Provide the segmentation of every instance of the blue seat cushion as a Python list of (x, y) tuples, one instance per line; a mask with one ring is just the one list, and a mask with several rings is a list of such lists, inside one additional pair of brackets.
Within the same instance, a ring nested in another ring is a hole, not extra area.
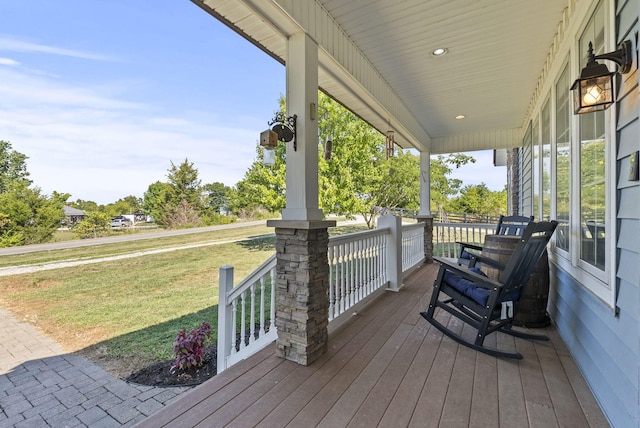
[[(449, 270), (446, 270), (443, 279), (444, 282), (461, 293), (470, 298), (480, 305), (485, 306), (488, 300), (490, 294), (490, 290), (477, 285), (475, 282), (464, 278), (457, 274)], [(506, 301), (518, 300), (520, 293), (520, 289), (516, 289), (504, 294), (498, 298), (498, 303)], [(468, 270), (483, 276), (487, 277), (478, 267), (473, 267)]]
[(463, 250), (460, 256), (460, 258), (465, 259), (471, 259), (471, 254), (465, 250)]

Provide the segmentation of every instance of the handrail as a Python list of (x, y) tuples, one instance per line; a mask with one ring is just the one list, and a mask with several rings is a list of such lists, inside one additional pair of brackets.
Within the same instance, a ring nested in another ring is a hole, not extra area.
[(243, 280), (235, 286), (227, 295), (227, 299), (231, 301), (238, 297), (246, 288), (258, 281), (265, 276), (275, 267), (276, 259), (276, 255), (275, 253), (271, 256), (250, 274)]

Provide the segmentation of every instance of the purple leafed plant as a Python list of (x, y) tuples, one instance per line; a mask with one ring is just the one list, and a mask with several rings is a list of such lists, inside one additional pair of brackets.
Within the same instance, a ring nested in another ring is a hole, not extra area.
[(185, 328), (178, 333), (173, 345), (174, 353), (176, 359), (171, 368), (172, 374), (177, 369), (183, 370), (202, 365), (204, 361), (205, 353), (205, 341), (210, 338), (211, 330), (210, 324), (204, 321), (198, 328), (191, 330), (188, 334)]

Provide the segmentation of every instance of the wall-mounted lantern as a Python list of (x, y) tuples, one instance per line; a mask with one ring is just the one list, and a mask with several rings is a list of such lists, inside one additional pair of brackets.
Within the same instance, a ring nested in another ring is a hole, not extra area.
[(271, 130), (272, 129), (267, 129), (260, 134), (260, 145), (264, 148), (263, 157), (263, 163), (267, 166), (273, 166), (275, 163), (275, 149), (278, 143), (278, 138), (277, 133)]
[[(619, 49), (613, 52), (597, 55), (593, 55), (593, 47), (590, 41), (589, 44), (587, 64), (582, 70), (579, 78), (575, 80), (571, 88), (574, 94), (574, 114), (580, 114), (589, 113), (607, 109), (615, 100), (613, 78), (618, 73), (625, 74), (629, 72), (633, 61), (631, 41), (627, 40), (622, 43)], [(610, 72), (605, 64), (600, 64), (595, 60), (604, 59), (615, 62), (619, 67), (618, 71)]]
[(264, 147), (263, 163), (268, 166), (273, 166), (275, 163), (275, 152), (278, 142), (293, 142), (294, 151), (297, 151), (297, 147), (296, 134), (297, 136), (296, 124), (297, 114), (289, 117), (280, 112), (277, 112), (272, 120), (267, 123), (272, 128), (263, 131), (260, 136), (260, 145)]

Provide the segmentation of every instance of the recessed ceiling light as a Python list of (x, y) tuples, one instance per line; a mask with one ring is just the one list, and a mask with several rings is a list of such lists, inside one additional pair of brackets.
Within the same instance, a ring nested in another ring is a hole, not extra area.
[(460, 120), (466, 118), (466, 116), (464, 115), (457, 115), (455, 118), (455, 119)]
[(448, 49), (446, 48), (438, 48), (432, 51), (432, 53), (433, 56), (441, 56), (446, 54), (447, 52), (448, 54)]

